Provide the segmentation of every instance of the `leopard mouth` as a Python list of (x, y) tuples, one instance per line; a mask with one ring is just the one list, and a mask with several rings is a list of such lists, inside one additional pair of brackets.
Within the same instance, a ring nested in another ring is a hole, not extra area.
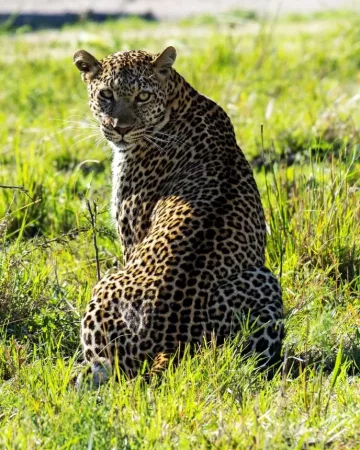
[(123, 135), (119, 133), (114, 130), (110, 130), (104, 127), (102, 128), (102, 132), (105, 138), (114, 146), (122, 150), (127, 149), (143, 141), (147, 131), (143, 128), (137, 129)]
[(133, 133), (130, 133), (123, 136), (119, 135), (119, 133), (116, 137), (116, 141), (114, 138), (113, 142), (117, 144), (116, 145), (120, 144), (125, 147), (133, 146), (134, 145), (139, 143), (143, 140), (144, 136), (145, 135), (141, 132), (137, 132)]
[(110, 134), (107, 129), (103, 130), (102, 131), (105, 138), (111, 143), (116, 145), (120, 145), (121, 147), (125, 147), (131, 144), (131, 143), (128, 139), (127, 135), (124, 136), (119, 133), (114, 133), (110, 132)]
[(130, 141), (127, 137), (127, 136), (124, 137), (120, 136), (116, 136), (109, 140), (112, 147), (117, 149), (118, 150), (123, 151), (127, 151), (134, 147), (139, 141), (138, 139)]

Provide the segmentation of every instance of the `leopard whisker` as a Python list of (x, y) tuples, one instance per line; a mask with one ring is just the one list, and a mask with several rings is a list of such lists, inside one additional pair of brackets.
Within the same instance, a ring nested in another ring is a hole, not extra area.
[[(156, 134), (161, 134), (165, 137), (166, 137), (170, 138), (166, 141), (165, 139), (164, 142), (169, 142), (167, 143), (173, 142), (177, 143), (175, 144), (184, 145), (186, 141), (187, 140), (183, 140), (174, 136), (172, 136), (166, 133), (158, 132), (154, 135), (152, 135), (152, 139), (153, 138), (160, 140), (162, 139), (158, 137), (157, 138)], [(189, 149), (189, 145), (185, 145), (184, 147)]]
[(152, 141), (150, 137), (148, 135), (144, 135), (144, 139), (151, 144), (158, 148), (162, 153), (166, 153), (164, 149), (157, 144), (156, 142)]
[(69, 149), (70, 150), (75, 146), (81, 142), (82, 142), (88, 139), (92, 138), (96, 136), (100, 136), (99, 135), (98, 133), (90, 135), (89, 135), (81, 139), (80, 139), (73, 144)]

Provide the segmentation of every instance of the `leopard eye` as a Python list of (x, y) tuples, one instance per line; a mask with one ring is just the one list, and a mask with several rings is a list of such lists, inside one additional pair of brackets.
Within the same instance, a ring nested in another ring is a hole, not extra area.
[(114, 97), (113, 92), (109, 89), (104, 89), (99, 92), (100, 97), (101, 97), (107, 100), (112, 100)]
[(136, 101), (141, 103), (146, 102), (150, 99), (152, 93), (144, 91), (138, 94), (136, 98)]

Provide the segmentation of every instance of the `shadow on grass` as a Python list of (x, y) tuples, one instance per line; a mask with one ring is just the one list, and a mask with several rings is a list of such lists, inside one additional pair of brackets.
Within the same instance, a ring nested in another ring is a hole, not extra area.
[[(53, 28), (60, 28), (66, 25), (71, 25), (86, 21), (99, 22), (97, 23), (104, 22), (111, 19), (122, 19), (134, 16), (124, 12), (114, 13), (106, 13), (87, 11), (86, 12), (80, 13), (26, 13), (13, 14), (5, 13), (0, 14), (0, 30), (5, 31), (15, 31), (22, 28), (25, 31)], [(150, 12), (137, 15), (141, 19), (152, 22), (157, 20), (156, 16)]]
[(306, 353), (298, 354), (288, 351), (284, 356), (282, 364), (282, 370), (283, 374), (288, 375), (292, 378), (298, 378), (306, 369), (310, 369), (315, 373), (320, 371), (328, 375), (334, 371), (338, 362), (346, 368), (346, 373), (350, 376), (358, 376), (360, 373), (360, 347), (357, 342), (353, 344), (348, 344), (338, 348), (338, 353), (330, 353), (315, 352), (311, 349)]

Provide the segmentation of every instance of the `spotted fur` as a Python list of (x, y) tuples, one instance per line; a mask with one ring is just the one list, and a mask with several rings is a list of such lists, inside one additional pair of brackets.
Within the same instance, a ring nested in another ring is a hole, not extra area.
[(124, 250), (124, 266), (114, 273), (104, 276), (95, 288), (82, 320), (81, 337), (85, 359), (92, 368), (95, 384), (103, 383), (116, 360), (122, 371), (134, 378), (144, 361), (154, 362), (153, 372), (165, 368), (169, 356), (179, 351), (188, 343), (196, 345), (215, 336), (218, 342), (241, 331), (244, 318), (255, 328), (248, 342), (250, 349), (260, 353), (269, 364), (279, 357), (282, 332), (282, 301), (279, 283), (271, 272), (264, 267), (265, 237), (265, 222), (261, 202), (251, 169), (237, 143), (230, 119), (219, 105), (196, 91), (172, 68), (176, 55), (174, 48), (170, 47), (157, 56), (143, 51), (117, 52), (99, 61), (83, 50), (76, 52), (74, 60), (88, 86), (90, 107), (113, 151), (113, 180), (112, 213)]

